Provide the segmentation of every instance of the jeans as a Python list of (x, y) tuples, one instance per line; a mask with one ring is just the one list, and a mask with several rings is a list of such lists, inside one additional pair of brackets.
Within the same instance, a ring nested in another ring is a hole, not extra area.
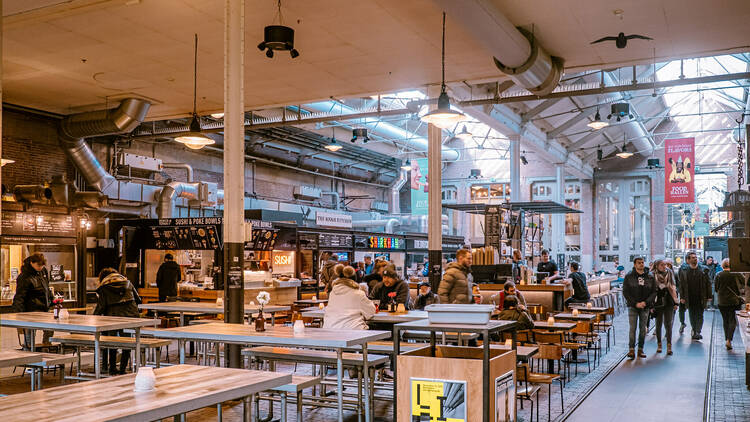
[[(117, 372), (117, 349), (108, 349), (103, 355), (102, 371), (106, 371), (108, 370), (111, 375)], [(131, 351), (128, 349), (123, 349), (120, 361), (119, 372), (121, 373), (125, 373), (129, 363)], [(103, 335), (125, 337), (130, 337), (126, 335), (123, 330), (116, 330), (114, 331), (105, 332)]]
[[(32, 342), (36, 339), (33, 339), (31, 334), (32, 330), (28, 329), (24, 329), (24, 344), (23, 349), (31, 351)], [(49, 330), (43, 330), (43, 343), (45, 344), (49, 343), (49, 339), (53, 336), (53, 331)]]
[(643, 349), (645, 341), (646, 329), (646, 325), (648, 320), (649, 312), (648, 308), (640, 309), (638, 308), (628, 307), (629, 327), (629, 348), (632, 349), (635, 347), (636, 337), (635, 338), (636, 329), (638, 329), (638, 348)]
[(655, 332), (658, 343), (661, 343), (662, 337), (662, 325), (664, 326), (665, 332), (665, 337), (667, 344), (671, 344), (672, 336), (672, 330), (675, 312), (674, 307), (670, 306), (665, 306), (656, 310), (656, 323)]
[(737, 320), (736, 322), (735, 312), (741, 308), (741, 305), (719, 305), (718, 307), (722, 316), (724, 333), (725, 335), (725, 340), (731, 342), (733, 339), (734, 332), (737, 326)]
[(703, 304), (688, 304), (687, 308), (688, 310), (691, 327), (693, 334), (701, 334), (702, 327), (704, 318), (703, 319), (704, 308), (705, 308)]

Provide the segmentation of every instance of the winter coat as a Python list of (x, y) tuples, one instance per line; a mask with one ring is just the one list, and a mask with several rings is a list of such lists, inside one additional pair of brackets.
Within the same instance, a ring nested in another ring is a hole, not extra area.
[(324, 284), (326, 293), (330, 293), (331, 286), (334, 280), (338, 278), (334, 272), (335, 267), (338, 263), (337, 261), (327, 260), (320, 272), (320, 281)]
[(414, 308), (418, 310), (424, 310), (425, 307), (432, 304), (440, 304), (439, 296), (431, 291), (425, 295), (418, 295), (415, 304)]
[(368, 329), (366, 321), (371, 318), (375, 313), (375, 309), (374, 305), (367, 297), (364, 292), (359, 289), (359, 285), (353, 280), (345, 278), (339, 278), (332, 283), (332, 288), (329, 296), (328, 305), (325, 309), (325, 315), (323, 328), (334, 329)]
[(735, 306), (743, 304), (743, 299), (740, 293), (740, 287), (744, 281), (741, 274), (735, 273), (728, 271), (723, 271), (718, 273), (715, 280), (715, 288), (717, 295), (718, 306)]
[[(503, 310), (504, 306), (504, 302), (506, 294), (505, 290), (501, 290), (496, 296), (498, 302), (497, 307), (498, 310)], [(523, 305), (523, 307), (526, 307), (526, 301), (522, 293), (516, 288), (515, 295), (519, 305)]]
[(141, 304), (141, 299), (131, 282), (121, 274), (117, 273), (112, 273), (103, 279), (97, 289), (97, 305), (94, 311), (94, 315), (99, 315), (136, 318), (140, 316), (137, 304)]
[(157, 272), (156, 283), (159, 291), (158, 293), (160, 297), (174, 296), (178, 296), (178, 289), (177, 287), (178, 283), (181, 279), (181, 270), (179, 265), (174, 261), (166, 261), (161, 264)]
[(573, 299), (579, 301), (586, 301), (590, 299), (590, 295), (586, 281), (586, 275), (580, 272), (574, 272), (570, 274), (569, 278), (571, 278), (571, 284), (574, 291)]
[(403, 303), (407, 309), (410, 309), (410, 302), (409, 289), (407, 283), (402, 280), (399, 280), (391, 286), (386, 286), (384, 282), (380, 282), (370, 293), (370, 298), (373, 300), (380, 300), (380, 309), (386, 309), (391, 300), (388, 294), (394, 292), (396, 293), (395, 300), (397, 304)]
[(625, 276), (622, 288), (622, 292), (628, 307), (635, 308), (637, 303), (642, 302), (646, 302), (646, 308), (653, 307), (657, 293), (655, 280), (652, 275), (647, 272), (639, 275), (634, 268)]
[(47, 312), (52, 305), (53, 296), (49, 288), (49, 281), (47, 277), (46, 270), (40, 271), (36, 271), (32, 266), (28, 257), (21, 268), (21, 274), (17, 277), (16, 284), (16, 291), (12, 305), (13, 312)]
[(534, 329), (534, 323), (530, 316), (528, 312), (519, 310), (514, 308), (515, 309), (505, 309), (501, 311), (498, 315), (498, 320), (515, 321), (518, 323), (517, 329), (521, 330)]
[(706, 305), (706, 300), (712, 297), (711, 284), (707, 274), (704, 270), (702, 266), (699, 265), (694, 269), (688, 265), (680, 268), (678, 277), (680, 282), (679, 289), (679, 297), (684, 300), (686, 305), (695, 304)]
[(665, 272), (661, 273), (657, 270), (652, 273), (656, 282), (658, 303), (661, 303), (661, 306), (668, 309), (679, 303), (677, 292), (677, 286), (676, 286), (674, 273), (668, 267)]
[(470, 288), (468, 276), (470, 271), (467, 267), (462, 265), (457, 262), (453, 262), (448, 265), (438, 288), (438, 294), (440, 298), (440, 303), (447, 304), (464, 304), (473, 303), (472, 299), (473, 295)]

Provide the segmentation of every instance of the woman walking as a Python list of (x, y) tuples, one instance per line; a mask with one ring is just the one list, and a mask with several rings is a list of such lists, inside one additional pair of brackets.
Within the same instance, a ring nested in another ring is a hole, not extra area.
[(726, 350), (732, 350), (732, 340), (737, 323), (736, 322), (735, 311), (739, 310), (744, 300), (740, 294), (740, 274), (731, 272), (729, 259), (727, 258), (722, 261), (721, 266), (723, 270), (716, 276), (715, 283), (715, 288), (718, 301), (718, 307), (722, 316), (726, 343)]
[(666, 262), (662, 260), (656, 260), (653, 265), (652, 272), (656, 281), (657, 293), (656, 303), (654, 309), (656, 320), (657, 353), (662, 353), (662, 326), (664, 327), (667, 346), (667, 355), (672, 355), (672, 330), (675, 312), (679, 304), (674, 274), (668, 267)]

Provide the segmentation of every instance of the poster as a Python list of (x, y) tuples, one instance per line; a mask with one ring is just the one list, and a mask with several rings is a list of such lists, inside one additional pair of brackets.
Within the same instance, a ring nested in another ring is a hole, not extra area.
[(695, 237), (700, 237), (709, 236), (709, 220), (710, 216), (709, 211), (709, 205), (705, 204), (696, 204), (694, 218), (694, 233)]
[(516, 422), (516, 411), (515, 406), (516, 400), (516, 391), (513, 371), (510, 371), (495, 379), (495, 422)]
[(665, 190), (664, 203), (690, 203), (694, 202), (694, 179), (695, 153), (694, 149), (695, 143), (695, 138), (683, 138), (679, 139), (668, 139), (664, 141), (665, 157)]
[(467, 396), (466, 381), (460, 381), (411, 378), (411, 422), (467, 422)]
[(412, 215), (428, 215), (428, 160), (426, 159), (411, 160), (410, 182), (411, 211)]

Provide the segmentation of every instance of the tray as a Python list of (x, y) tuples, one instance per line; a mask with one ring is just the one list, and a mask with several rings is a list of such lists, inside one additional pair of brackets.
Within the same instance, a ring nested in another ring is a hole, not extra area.
[(494, 305), (460, 304), (435, 304), (424, 307), (428, 314), (429, 323), (450, 324), (470, 324), (483, 325), (488, 323), (494, 309)]

